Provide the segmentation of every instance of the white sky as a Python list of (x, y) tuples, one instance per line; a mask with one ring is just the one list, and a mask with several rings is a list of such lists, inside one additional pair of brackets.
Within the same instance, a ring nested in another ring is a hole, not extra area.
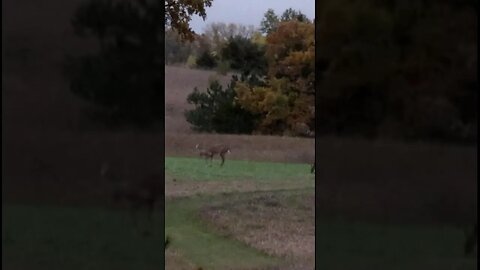
[(309, 19), (313, 19), (315, 14), (315, 0), (212, 0), (212, 6), (206, 10), (207, 16), (206, 20), (204, 21), (198, 16), (193, 17), (190, 25), (193, 30), (198, 33), (203, 33), (205, 26), (209, 23), (216, 22), (233, 23), (247, 25), (252, 25), (257, 28), (258, 28), (265, 12), (271, 7), (279, 17), (286, 9), (291, 8), (298, 10), (305, 14)]

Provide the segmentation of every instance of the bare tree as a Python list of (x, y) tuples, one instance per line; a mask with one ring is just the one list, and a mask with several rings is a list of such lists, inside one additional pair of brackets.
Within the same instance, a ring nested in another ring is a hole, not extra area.
[(231, 153), (230, 147), (228, 145), (222, 144), (218, 144), (204, 149), (200, 148), (198, 143), (196, 146), (197, 151), (199, 151), (199, 155), (203, 157), (208, 161), (209, 158), (211, 163), (213, 162), (213, 158), (215, 155), (219, 155), (222, 161), (220, 165), (221, 166), (223, 166), (225, 160), (225, 156), (227, 153)]
[[(109, 163), (102, 164), (100, 173), (102, 178), (107, 182), (110, 188), (111, 195), (114, 203), (126, 203), (130, 211), (135, 227), (137, 226), (137, 220), (136, 216), (139, 211), (143, 209), (146, 210), (149, 223), (152, 224), (152, 217), (155, 206), (158, 202), (164, 203), (163, 199), (165, 191), (164, 181), (165, 177), (161, 174), (152, 174), (134, 181), (133, 180), (127, 181), (120, 179), (110, 167)], [(148, 230), (143, 233), (148, 234)], [(160, 208), (163, 210), (163, 204)]]

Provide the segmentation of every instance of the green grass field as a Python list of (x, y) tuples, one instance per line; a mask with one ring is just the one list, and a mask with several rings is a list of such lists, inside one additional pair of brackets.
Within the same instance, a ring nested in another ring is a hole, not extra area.
[[(268, 255), (244, 244), (216, 233), (203, 222), (198, 219), (197, 215), (203, 207), (224, 202), (239, 196), (248, 197), (251, 192), (247, 193), (233, 189), (228, 192), (216, 195), (207, 193), (203, 195), (186, 198), (166, 200), (166, 234), (172, 237), (172, 249), (177, 250), (194, 265), (201, 266), (205, 269), (257, 269), (281, 264), (283, 260)], [(286, 183), (294, 182), (298, 189), (308, 188), (313, 189), (314, 185), (314, 176), (309, 173), (309, 164), (284, 164), (280, 163), (227, 160), (223, 167), (219, 167), (219, 161), (215, 159), (212, 165), (199, 158), (188, 158), (168, 157), (165, 161), (166, 171), (168, 175), (184, 182), (201, 182), (208, 181), (215, 182), (252, 181), (256, 183), (267, 185), (273, 189)]]
[(310, 172), (310, 164), (291, 164), (267, 162), (258, 162), (238, 160), (226, 160), (223, 167), (220, 167), (220, 161), (216, 158), (211, 165), (202, 159), (196, 158), (167, 157), (165, 160), (165, 169), (168, 174), (181, 179), (193, 181), (210, 181), (219, 180), (223, 181), (240, 180), (266, 181), (270, 182), (290, 180), (299, 181), (303, 181), (307, 180), (312, 181), (314, 177)]
[(166, 234), (172, 238), (172, 249), (176, 249), (181, 250), (182, 254), (195, 265), (201, 266), (205, 269), (251, 269), (261, 267), (273, 266), (281, 260), (271, 257), (244, 244), (216, 234), (203, 223), (196, 218), (197, 213), (201, 206), (206, 204), (217, 198), (211, 197), (198, 197), (193, 199), (183, 199), (171, 201), (167, 201), (166, 210), (166, 224), (165, 226)]
[[(3, 209), (2, 245), (3, 251), (2, 266), (7, 269), (159, 269), (163, 262), (163, 237), (161, 212), (155, 218), (156, 227), (153, 236), (143, 237), (134, 231), (128, 213), (106, 208), (73, 208), (50, 206), (31, 206), (4, 204)], [(476, 269), (477, 261), (473, 256), (465, 257), (462, 252), (463, 231), (452, 227), (411, 225), (407, 226), (385, 226), (377, 224), (343, 222), (336, 220), (323, 220), (316, 223), (316, 229), (318, 234), (316, 263), (319, 269)], [(242, 192), (234, 190), (228, 193), (198, 195), (182, 198), (167, 198), (165, 228), (166, 233), (172, 237), (171, 249), (191, 265), (201, 266), (205, 269), (258, 269), (282, 264), (284, 259), (270, 256), (265, 253), (218, 232), (199, 219), (199, 212), (204, 207), (250, 197), (261, 192)], [(265, 183), (273, 188), (282, 181), (297, 181), (297, 188), (290, 191), (313, 190), (314, 183), (307, 164), (260, 163), (228, 160), (221, 169), (216, 162), (209, 168), (202, 159), (166, 158), (166, 173), (186, 183), (196, 183), (204, 181), (234, 181), (246, 179)], [(286, 196), (283, 204), (298, 208), (298, 197)], [(270, 191), (273, 195), (289, 191)], [(170, 269), (176, 269), (174, 264)]]

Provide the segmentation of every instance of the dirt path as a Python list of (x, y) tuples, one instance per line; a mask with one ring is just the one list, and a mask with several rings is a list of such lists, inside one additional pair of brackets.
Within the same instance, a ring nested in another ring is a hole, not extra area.
[(225, 193), (242, 192), (266, 191), (287, 190), (304, 189), (312, 186), (311, 183), (287, 181), (277, 182), (273, 184), (271, 183), (259, 183), (251, 180), (221, 181), (204, 181), (200, 182), (175, 180), (166, 178), (165, 191), (166, 198), (170, 198), (187, 197), (197, 195), (212, 195)]

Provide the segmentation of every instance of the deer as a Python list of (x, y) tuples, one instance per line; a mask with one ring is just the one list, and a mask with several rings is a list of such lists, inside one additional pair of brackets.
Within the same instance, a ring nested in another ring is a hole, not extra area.
[(219, 155), (222, 161), (221, 162), (220, 166), (224, 166), (223, 165), (225, 161), (225, 156), (227, 153), (231, 153), (230, 147), (228, 145), (222, 144), (218, 144), (208, 148), (204, 149), (199, 148), (199, 144), (197, 144), (196, 147), (197, 151), (199, 151), (199, 155), (205, 158), (205, 159), (207, 163), (209, 158), (212, 164), (214, 155)]
[[(136, 212), (142, 209), (147, 210), (147, 217), (150, 224), (152, 223), (152, 216), (156, 203), (161, 202), (164, 204), (163, 200), (165, 191), (164, 180), (165, 178), (163, 174), (151, 174), (139, 179), (138, 181), (120, 181), (110, 167), (109, 163), (104, 163), (101, 168), (100, 175), (110, 186), (111, 195), (114, 204), (123, 203), (127, 204), (130, 209), (135, 228), (137, 225)], [(148, 235), (149, 231), (145, 231), (143, 235)]]

